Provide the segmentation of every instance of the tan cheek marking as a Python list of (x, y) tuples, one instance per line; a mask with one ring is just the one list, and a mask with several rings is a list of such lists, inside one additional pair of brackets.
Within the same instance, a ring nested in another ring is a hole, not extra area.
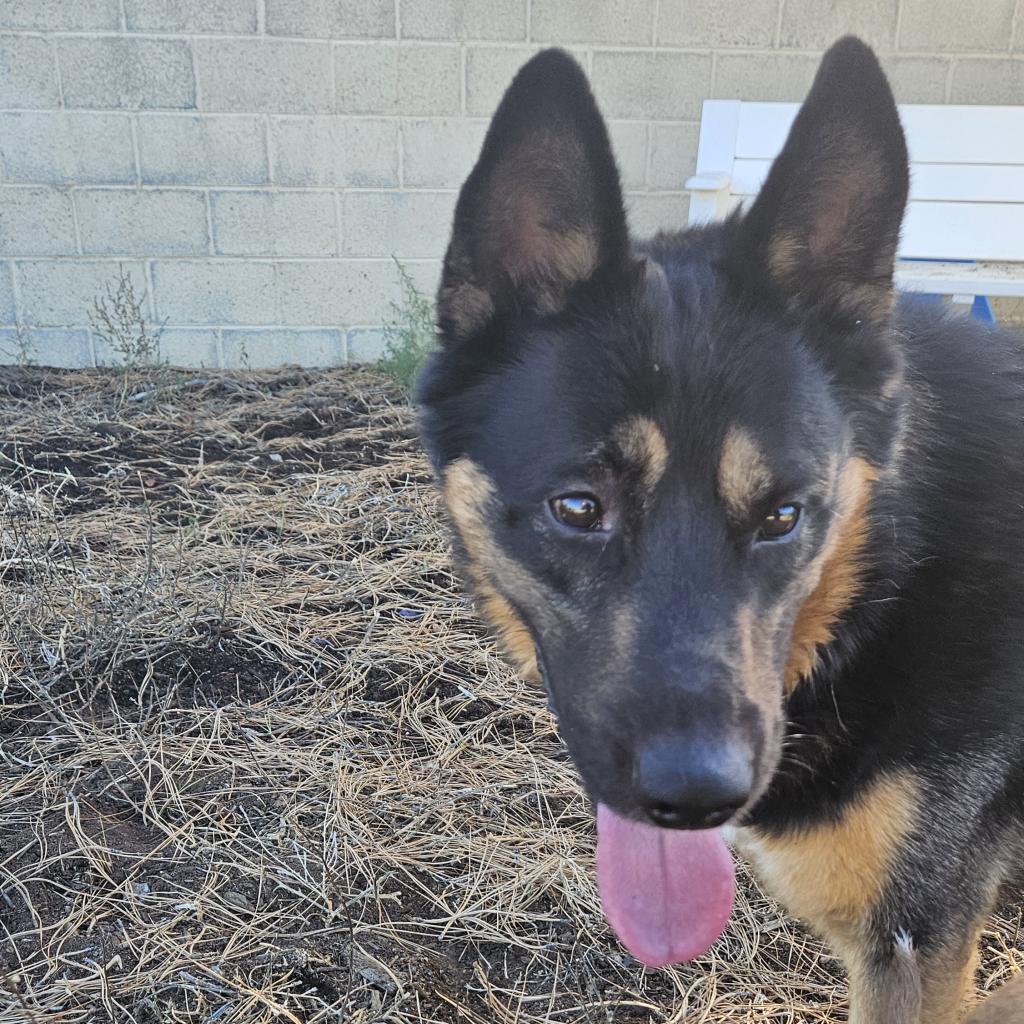
[(730, 428), (723, 444), (718, 471), (718, 481), (719, 493), (730, 517), (735, 520), (742, 520), (748, 515), (753, 504), (771, 488), (772, 478), (762, 452), (746, 430), (735, 426)]
[(862, 458), (853, 458), (845, 465), (840, 478), (836, 518), (823, 549), (808, 572), (818, 575), (817, 583), (800, 608), (794, 624), (784, 678), (785, 692), (791, 692), (800, 681), (811, 673), (818, 663), (820, 648), (832, 641), (835, 623), (859, 593), (868, 531), (867, 510), (873, 483), (877, 478), (877, 471)]
[(777, 646), (780, 626), (778, 612), (759, 616), (752, 605), (743, 605), (737, 612), (732, 635), (725, 637), (720, 647), (736, 653), (727, 654), (722, 660), (740, 682), (745, 696), (760, 712), (765, 741), (755, 773), (757, 785), (750, 799), (750, 806), (756, 801), (767, 787), (776, 768), (780, 751), (778, 739), (783, 711), (783, 695), (777, 674), (773, 670), (773, 649)]
[(509, 603), (487, 582), (475, 579), (474, 585), (481, 614), (496, 634), (499, 644), (521, 677), (530, 682), (541, 682), (541, 677), (536, 658), (536, 650), (531, 634)]
[(835, 821), (773, 837), (752, 829), (742, 829), (738, 838), (741, 851), (749, 858), (765, 884), (793, 915), (802, 919), (835, 944), (840, 952), (855, 956), (872, 911), (882, 897), (892, 866), (918, 818), (919, 788), (916, 779), (907, 772), (883, 775)]
[(739, 643), (740, 654), (738, 667), (744, 690), (748, 698), (763, 711), (777, 717), (781, 699), (777, 680), (771, 672), (771, 648), (773, 639), (770, 627), (758, 627), (754, 607), (744, 604), (737, 613), (735, 627)]
[(645, 416), (634, 416), (615, 427), (612, 438), (626, 461), (638, 467), (645, 490), (649, 493), (653, 491), (664, 474), (668, 459), (668, 447), (664, 435), (654, 421)]
[(446, 471), (442, 490), (452, 519), (468, 555), (467, 573), (482, 615), (495, 632), (500, 644), (517, 670), (526, 680), (537, 681), (540, 677), (532, 636), (509, 602), (499, 593), (491, 581), (493, 573), (508, 569), (508, 558), (496, 548), (485, 518), (486, 512), (495, 495), (493, 484), (484, 472), (468, 458), (461, 458), (452, 463)]

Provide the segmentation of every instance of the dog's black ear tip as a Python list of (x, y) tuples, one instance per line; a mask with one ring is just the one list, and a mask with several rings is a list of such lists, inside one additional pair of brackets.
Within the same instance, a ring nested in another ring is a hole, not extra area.
[(822, 58), (822, 66), (837, 71), (841, 70), (850, 73), (867, 70), (880, 70), (880, 65), (874, 50), (860, 38), (851, 34), (842, 37), (830, 46)]
[(826, 82), (838, 89), (852, 89), (862, 93), (880, 87), (891, 95), (885, 73), (874, 50), (857, 36), (847, 35), (836, 41), (825, 53), (820, 64), (817, 78), (818, 82)]
[(526, 61), (512, 81), (509, 92), (540, 92), (557, 95), (580, 90), (590, 91), (586, 75), (578, 60), (565, 50), (556, 46), (552, 46), (535, 54)]
[(549, 47), (538, 52), (520, 68), (516, 78), (522, 81), (549, 81), (553, 79), (569, 77), (580, 80), (585, 80), (584, 72), (577, 60), (564, 49), (557, 47)]

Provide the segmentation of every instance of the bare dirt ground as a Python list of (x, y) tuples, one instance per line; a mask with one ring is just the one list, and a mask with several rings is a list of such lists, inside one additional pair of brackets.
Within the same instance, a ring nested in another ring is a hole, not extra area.
[[(837, 963), (745, 878), (734, 924), (705, 960), (673, 971), (645, 971), (617, 945), (602, 919), (593, 884), (593, 821), (540, 694), (520, 682), (501, 662), (457, 587), (411, 412), (385, 380), (366, 371), (243, 373), (2, 370), (0, 384), (0, 1021), (24, 1023), (291, 1022), (469, 1022), (834, 1022), (846, 1019), (845, 985)], [(1009, 903), (984, 935), (982, 989), (1024, 967), (1020, 911)]]

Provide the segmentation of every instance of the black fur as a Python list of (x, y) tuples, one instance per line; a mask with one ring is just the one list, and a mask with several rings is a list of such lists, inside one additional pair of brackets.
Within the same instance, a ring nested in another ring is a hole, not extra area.
[[(579, 68), (557, 50), (540, 55), (519, 74), (495, 117), (480, 160), (460, 198), (441, 297), (442, 348), (426, 370), (419, 391), (424, 436), (439, 476), (463, 456), (483, 469), (497, 494), (485, 511), (494, 544), (532, 583), (490, 577), (533, 634), (569, 749), (591, 794), (627, 814), (642, 815), (630, 770), (651, 734), (712, 737), (749, 754), (759, 771), (741, 822), (777, 836), (835, 818), (882, 773), (909, 770), (922, 786), (921, 820), (889, 876), (886, 898), (872, 911), (879, 961), (891, 954), (891, 935), (906, 931), (926, 954), (968, 933), (1021, 851), (1024, 834), (1024, 428), (1024, 360), (1020, 339), (910, 298), (889, 304), (894, 254), (907, 191), (907, 153), (892, 96), (872, 53), (848, 38), (831, 49), (785, 148), (749, 214), (712, 226), (629, 244), (623, 230), (622, 197), (604, 127)], [(837, 506), (827, 467), (857, 457), (874, 467), (861, 581), (855, 600), (843, 609), (814, 672), (782, 702), (781, 678), (799, 602), (790, 595), (821, 550)], [(517, 198), (556, 235), (568, 226), (591, 234), (597, 256), (585, 280), (542, 281), (547, 306), (535, 301), (540, 278), (556, 269), (515, 266), (517, 218), (487, 214), (509, 172), (517, 173)], [(745, 605), (782, 616), (765, 661), (779, 688), (777, 722), (706, 650)], [(756, 440), (771, 466), (774, 485), (741, 524), (730, 523), (715, 487), (723, 438), (737, 424)], [(650, 494), (598, 445), (633, 415), (652, 420), (668, 443), (668, 467)], [(599, 494), (611, 524), (604, 533), (570, 534), (549, 515), (548, 499), (575, 490)], [(754, 544), (756, 525), (775, 505), (796, 499), (804, 508), (801, 530), (790, 543)], [(465, 279), (491, 296), (491, 312), (468, 332), (451, 326), (450, 287)], [(627, 654), (612, 640), (615, 617), (628, 605), (636, 623)]]

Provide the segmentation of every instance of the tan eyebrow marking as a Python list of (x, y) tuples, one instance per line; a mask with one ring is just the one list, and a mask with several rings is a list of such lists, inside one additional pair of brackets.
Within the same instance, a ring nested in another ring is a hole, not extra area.
[(668, 459), (668, 447), (664, 435), (654, 421), (647, 417), (636, 415), (619, 424), (613, 431), (612, 440), (618, 447), (623, 458), (629, 463), (639, 469), (644, 487), (649, 492), (654, 490), (664, 473)]
[(754, 503), (766, 495), (772, 484), (772, 476), (762, 451), (747, 431), (735, 425), (729, 429), (722, 447), (718, 471), (718, 483), (719, 493), (731, 518), (735, 520), (742, 520), (749, 514)]

